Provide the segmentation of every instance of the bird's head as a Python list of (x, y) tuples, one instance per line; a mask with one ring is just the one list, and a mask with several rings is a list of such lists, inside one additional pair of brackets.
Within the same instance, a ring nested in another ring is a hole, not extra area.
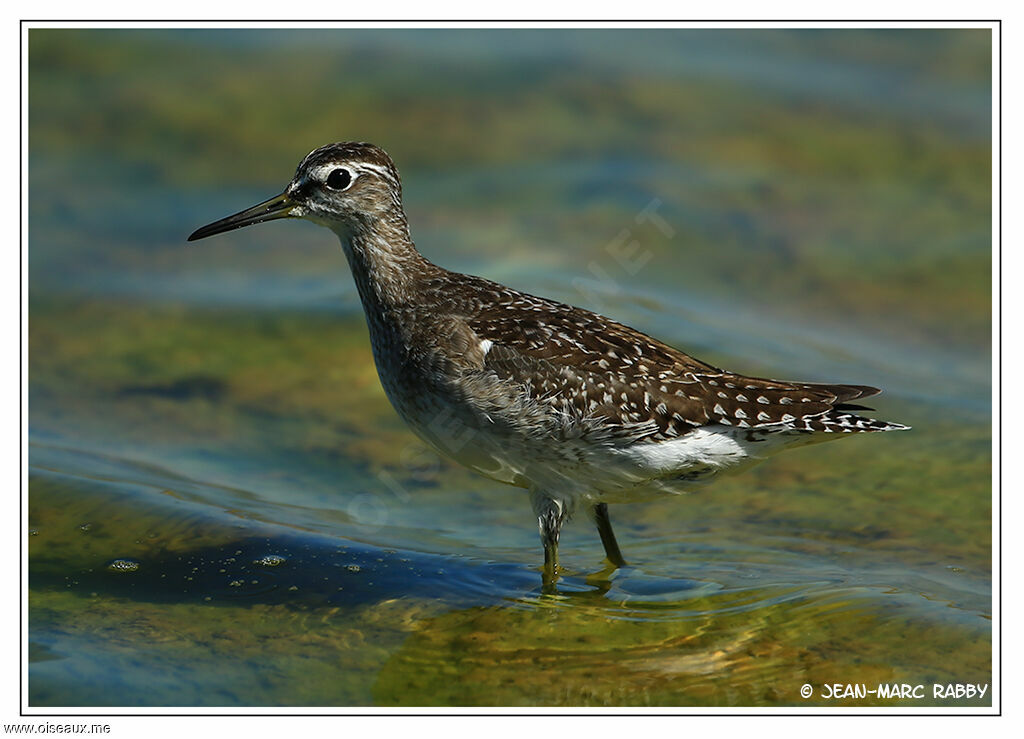
[(290, 183), (280, 195), (198, 229), (187, 240), (192, 241), (246, 226), (283, 218), (302, 218), (330, 228), (341, 235), (367, 228), (374, 219), (402, 218), (401, 185), (398, 171), (388, 154), (376, 146), (366, 143), (345, 142), (327, 145), (314, 150), (303, 159)]

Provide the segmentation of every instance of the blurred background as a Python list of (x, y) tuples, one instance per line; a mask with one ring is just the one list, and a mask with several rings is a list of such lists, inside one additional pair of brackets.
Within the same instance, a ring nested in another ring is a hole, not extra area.
[[(29, 85), (30, 705), (895, 705), (891, 699), (803, 700), (801, 683), (991, 682), (991, 39), (989, 30), (32, 30), (28, 34)], [(276, 222), (186, 246), (193, 229), (280, 192), (307, 151), (340, 140), (368, 140), (388, 150), (402, 172), (405, 204), (417, 246), (432, 261), (609, 315), (714, 364), (758, 376), (877, 385), (878, 416), (914, 426), (910, 433), (861, 436), (789, 453), (691, 496), (610, 510), (630, 568), (602, 574), (600, 542), (586, 519), (565, 530), (562, 595), (540, 595), (540, 547), (526, 495), (459, 469), (422, 448), (389, 407), (377, 380), (358, 298), (335, 236), (308, 223)], [(988, 705), (990, 700), (931, 700), (920, 705)]]

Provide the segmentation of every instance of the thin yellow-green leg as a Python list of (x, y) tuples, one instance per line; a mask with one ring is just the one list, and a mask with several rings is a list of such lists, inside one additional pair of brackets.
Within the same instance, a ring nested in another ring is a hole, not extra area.
[(621, 567), (627, 565), (622, 555), (613, 532), (607, 508), (607, 504), (603, 503), (598, 503), (593, 508), (593, 514), (601, 540), (605, 550), (607, 559), (616, 567)]

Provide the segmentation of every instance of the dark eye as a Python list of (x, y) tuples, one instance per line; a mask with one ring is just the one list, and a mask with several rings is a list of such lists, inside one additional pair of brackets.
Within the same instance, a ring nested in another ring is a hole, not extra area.
[(338, 168), (331, 171), (326, 180), (326, 185), (330, 188), (336, 190), (343, 190), (351, 184), (352, 180), (351, 172), (344, 168)]

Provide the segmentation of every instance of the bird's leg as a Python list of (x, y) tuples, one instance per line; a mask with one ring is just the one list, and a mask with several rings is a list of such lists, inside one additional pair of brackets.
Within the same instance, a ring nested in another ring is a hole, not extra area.
[(548, 538), (542, 532), (542, 540), (544, 547), (544, 567), (542, 575), (543, 583), (545, 590), (553, 589), (558, 577), (557, 574), (557, 557), (558, 547), (556, 534), (553, 541)]
[(541, 541), (544, 548), (544, 559), (543, 582), (545, 591), (553, 591), (558, 575), (558, 543), (561, 526), (567, 515), (567, 510), (560, 501), (534, 494), (533, 499), (533, 505), (538, 518), (538, 522)]
[(616, 567), (621, 567), (626, 565), (616, 540), (611, 524), (606, 503), (598, 503), (593, 506), (593, 515), (608, 561)]

